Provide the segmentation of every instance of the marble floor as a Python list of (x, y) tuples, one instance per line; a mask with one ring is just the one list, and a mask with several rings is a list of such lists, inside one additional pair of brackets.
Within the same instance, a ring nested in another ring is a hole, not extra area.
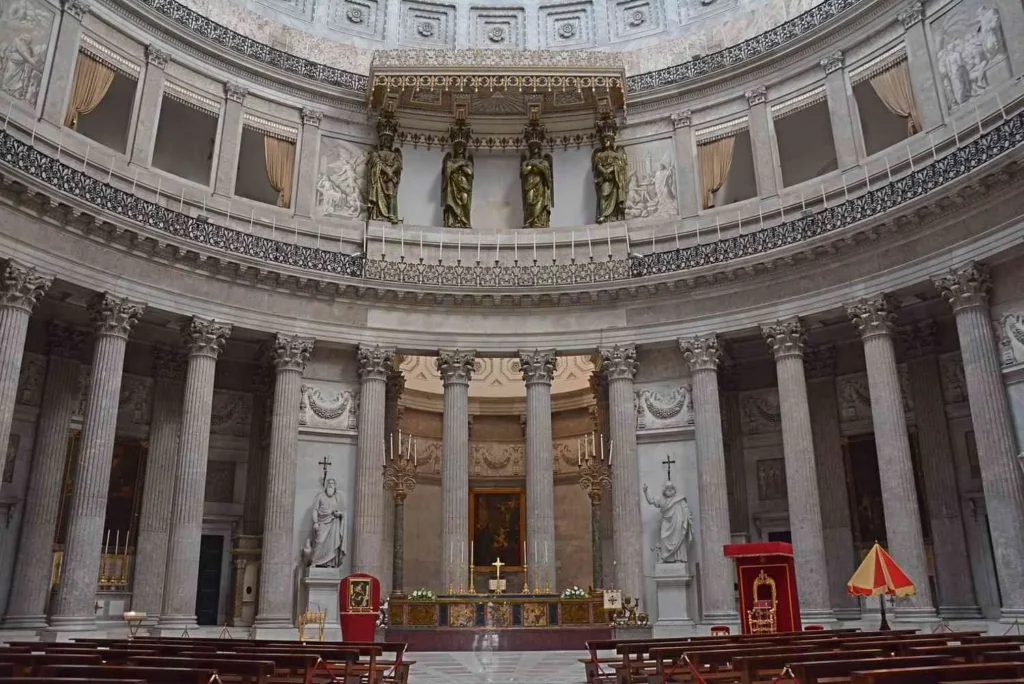
[(410, 671), (410, 684), (582, 684), (585, 680), (583, 665), (578, 660), (584, 653), (563, 651), (531, 652), (486, 652), (429, 652), (411, 653), (407, 656), (415, 662)]

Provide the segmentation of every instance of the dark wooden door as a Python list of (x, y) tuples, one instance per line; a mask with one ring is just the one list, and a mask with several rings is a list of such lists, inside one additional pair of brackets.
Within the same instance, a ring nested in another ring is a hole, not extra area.
[(201, 540), (199, 565), (197, 599), (196, 603), (197, 619), (199, 625), (217, 625), (224, 537), (217, 535), (202, 535)]

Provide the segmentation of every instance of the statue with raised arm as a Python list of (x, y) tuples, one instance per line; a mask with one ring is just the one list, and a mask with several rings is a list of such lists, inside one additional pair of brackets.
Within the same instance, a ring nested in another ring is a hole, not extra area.
[(661, 510), (660, 539), (657, 549), (659, 563), (672, 563), (687, 562), (687, 548), (693, 537), (693, 519), (685, 497), (678, 494), (675, 485), (670, 481), (665, 481), (661, 498), (651, 498), (647, 485), (643, 485), (643, 492), (647, 503)]
[(323, 491), (319, 492), (314, 499), (312, 509), (313, 528), (308, 545), (308, 562), (311, 567), (340, 568), (345, 555), (343, 548), (344, 522), (344, 512), (336, 486), (336, 481), (332, 478), (326, 480)]
[(611, 221), (622, 221), (626, 219), (626, 204), (629, 191), (629, 164), (625, 151), (616, 144), (617, 125), (614, 118), (610, 113), (605, 113), (597, 122), (597, 131), (600, 138), (600, 147), (592, 153), (592, 168), (597, 202), (596, 223), (600, 224)]
[(385, 109), (378, 118), (377, 125), (378, 145), (368, 154), (366, 186), (367, 215), (370, 220), (387, 221), (393, 224), (400, 222), (398, 208), (398, 192), (403, 166), (403, 156), (401, 150), (393, 145), (398, 126), (391, 109)]
[(459, 120), (449, 130), (449, 136), (452, 141), (452, 150), (445, 154), (442, 167), (442, 202), (444, 227), (465, 228), (470, 227), (470, 220), (474, 175), (474, 164), (473, 157), (467, 153), (468, 145), (471, 135), (471, 130), (464, 120)]

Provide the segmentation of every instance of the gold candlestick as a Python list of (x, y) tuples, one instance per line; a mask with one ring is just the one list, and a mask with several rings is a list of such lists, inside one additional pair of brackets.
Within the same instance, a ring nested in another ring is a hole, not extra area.
[(528, 564), (524, 563), (523, 566), (524, 577), (523, 594), (530, 594), (531, 592), (529, 583)]

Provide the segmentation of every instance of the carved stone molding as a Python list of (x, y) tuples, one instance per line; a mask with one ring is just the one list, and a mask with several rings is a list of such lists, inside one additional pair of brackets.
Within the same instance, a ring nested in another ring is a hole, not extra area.
[(13, 261), (8, 261), (0, 274), (0, 307), (18, 308), (30, 313), (34, 307), (43, 296), (52, 283), (52, 277), (44, 276), (38, 273), (35, 268), (21, 265)]
[(846, 305), (846, 312), (863, 339), (878, 335), (892, 335), (896, 321), (897, 302), (890, 296), (884, 294), (874, 298), (865, 299)]
[(315, 342), (313, 338), (296, 335), (286, 335), (278, 333), (275, 338), (271, 352), (273, 365), (278, 371), (285, 370), (302, 372), (312, 352)]
[(776, 360), (792, 356), (802, 356), (806, 338), (803, 326), (797, 318), (784, 321), (780, 320), (773, 324), (766, 324), (761, 326), (761, 332)]
[[(872, 420), (869, 384), (867, 373), (861, 373), (841, 376), (836, 378), (836, 389), (840, 418), (841, 422), (862, 421), (868, 421)], [(897, 370), (904, 413), (914, 410), (909, 389), (909, 377), (905, 366), (899, 365)]]
[(944, 402), (947, 405), (961, 404), (968, 401), (967, 386), (962, 357), (958, 352), (940, 357), (939, 362), (940, 379), (942, 386)]
[(156, 377), (174, 381), (184, 382), (185, 376), (187, 365), (187, 356), (179, 350), (162, 347), (154, 347), (153, 367)]
[(388, 401), (399, 401), (405, 389), (406, 382), (403, 373), (397, 369), (393, 369), (388, 375), (387, 379), (386, 394)]
[(309, 108), (302, 108), (301, 113), (303, 125), (310, 126), (319, 128), (322, 122), (323, 117), (323, 113), (322, 111)]
[(553, 350), (519, 351), (519, 364), (526, 384), (536, 384), (540, 383), (550, 385), (557, 366), (557, 353)]
[(240, 104), (244, 104), (248, 91), (247, 87), (242, 84), (233, 82), (229, 82), (225, 84), (225, 95), (228, 100), (236, 102)]
[(674, 129), (682, 128), (691, 126), (692, 116), (692, 111), (687, 109), (679, 112), (675, 112), (671, 114), (671, 119)]
[(146, 46), (146, 55), (147, 63), (152, 65), (157, 68), (161, 69), (165, 69), (170, 60), (170, 56), (168, 52), (153, 44)]
[(211, 413), (211, 433), (242, 437), (247, 436), (251, 430), (253, 397), (250, 393), (238, 392), (215, 389), (213, 395)]
[(635, 400), (637, 420), (637, 429), (642, 430), (683, 427), (693, 424), (694, 419), (691, 386), (685, 385), (670, 390), (640, 389), (635, 391)]
[(134, 375), (125, 373), (123, 376), (120, 390), (118, 410), (118, 424), (125, 427), (134, 426), (145, 426), (150, 424), (151, 418), (152, 394), (154, 383), (152, 378)]
[(636, 357), (636, 348), (632, 345), (621, 346), (617, 344), (611, 348), (607, 348), (598, 350), (599, 359), (598, 370), (606, 376), (609, 381), (620, 379), (633, 380), (639, 367)]
[(745, 91), (745, 96), (748, 102), (748, 106), (752, 107), (757, 105), (766, 103), (767, 99), (767, 87), (764, 85), (760, 85), (751, 88)]
[(302, 384), (301, 389), (299, 424), (303, 426), (353, 430), (357, 428), (358, 414), (358, 394), (349, 388), (343, 390), (319, 387), (309, 384)]
[(475, 351), (465, 351), (456, 349), (451, 351), (441, 351), (436, 360), (436, 367), (442, 377), (444, 384), (468, 384), (475, 368)]
[(701, 371), (717, 371), (722, 358), (722, 354), (717, 335), (712, 334), (704, 337), (695, 336), (692, 340), (678, 340), (680, 348), (692, 372)]
[(898, 14), (898, 19), (906, 30), (915, 24), (923, 20), (924, 14), (924, 9), (921, 2), (912, 2), (907, 8)]
[(194, 317), (182, 327), (182, 337), (189, 354), (217, 358), (222, 350), (232, 330), (231, 325), (218, 322), (212, 319), (207, 319), (199, 317)]
[(743, 420), (742, 430), (745, 435), (772, 433), (781, 431), (781, 413), (777, 388), (766, 388), (747, 392), (740, 393), (740, 409)]
[(47, 361), (45, 356), (26, 351), (23, 357), (19, 375), (17, 390), (17, 402), (24, 405), (37, 406), (41, 404), (44, 387), (45, 372)]
[(837, 50), (819, 60), (819, 63), (827, 75), (840, 70), (844, 67), (844, 57), (842, 51)]
[(61, 324), (52, 320), (47, 327), (48, 345), (48, 355), (80, 361), (86, 340), (86, 335), (84, 331)]
[(395, 366), (395, 350), (391, 348), (383, 348), (378, 345), (371, 346), (362, 344), (357, 351), (358, 373), (363, 380), (369, 380), (386, 381)]
[(808, 379), (817, 379), (835, 376), (836, 360), (836, 350), (834, 345), (818, 345), (805, 348), (804, 355), (804, 363), (805, 373)]
[(988, 306), (988, 295), (992, 287), (990, 272), (987, 266), (981, 263), (974, 262), (960, 269), (954, 269), (947, 274), (933, 278), (933, 283), (943, 296), (951, 305), (954, 312), (964, 309), (977, 306)]
[(937, 327), (933, 319), (899, 330), (899, 336), (905, 357), (909, 359), (922, 357), (935, 354), (937, 346)]
[(89, 311), (94, 330), (97, 335), (105, 335), (118, 336), (127, 338), (145, 309), (145, 305), (131, 301), (126, 297), (117, 297), (108, 293), (100, 293), (93, 299)]
[(64, 0), (62, 5), (65, 12), (80, 20), (90, 11), (90, 4), (84, 0)]

